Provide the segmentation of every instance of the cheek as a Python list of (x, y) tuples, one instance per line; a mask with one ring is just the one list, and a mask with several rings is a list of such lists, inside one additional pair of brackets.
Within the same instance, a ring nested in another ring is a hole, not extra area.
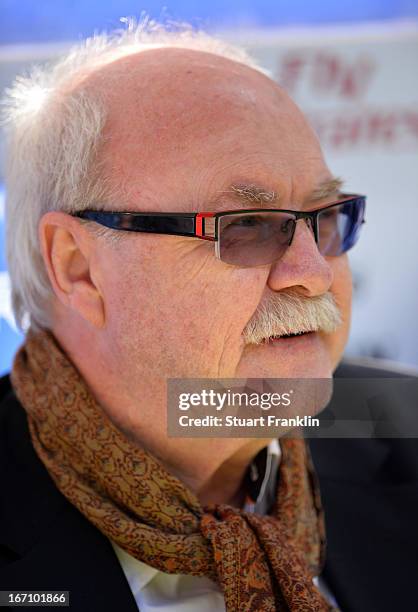
[(191, 249), (188, 242), (173, 243), (165, 247), (160, 245), (158, 249), (150, 248), (140, 253), (136, 250), (132, 254), (129, 248), (117, 255), (118, 262), (109, 271), (106, 281), (105, 294), (110, 341), (119, 345), (119, 355), (137, 357), (133, 361), (157, 376), (233, 376), (235, 365), (241, 357), (241, 333), (259, 303), (265, 282), (265, 271), (244, 270), (226, 266), (217, 260), (211, 250), (204, 248)]
[(348, 339), (351, 317), (352, 283), (352, 278), (347, 255), (343, 255), (332, 260), (329, 260), (333, 270), (334, 280), (330, 289), (340, 310), (342, 320), (342, 324), (335, 333), (327, 337), (327, 340), (334, 368), (337, 366), (342, 356), (344, 348)]

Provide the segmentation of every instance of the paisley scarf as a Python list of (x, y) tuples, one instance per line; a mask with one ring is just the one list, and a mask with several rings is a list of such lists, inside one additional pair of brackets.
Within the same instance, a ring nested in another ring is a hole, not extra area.
[(195, 494), (150, 454), (126, 437), (110, 420), (98, 404), (77, 370), (49, 332), (30, 332), (16, 356), (12, 373), (12, 382), (18, 398), (26, 410), (33, 446), (60, 491), (80, 512), (106, 536), (135, 558), (163, 572), (206, 576), (218, 582), (223, 592), (227, 612), (320, 612), (332, 609), (311, 581), (320, 572), (324, 554), (324, 525), (316, 477), (303, 439), (281, 439), (282, 453), (275, 504), (271, 516), (262, 516), (222, 504), (202, 506)]

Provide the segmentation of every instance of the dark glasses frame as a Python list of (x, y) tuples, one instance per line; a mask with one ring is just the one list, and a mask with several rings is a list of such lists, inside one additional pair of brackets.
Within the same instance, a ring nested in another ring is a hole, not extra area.
[[(87, 210), (77, 212), (72, 215), (85, 220), (96, 222), (111, 229), (135, 232), (160, 234), (193, 237), (215, 242), (219, 245), (219, 222), (221, 218), (226, 216), (250, 213), (285, 213), (293, 216), (296, 222), (301, 219), (305, 219), (312, 229), (316, 244), (318, 244), (319, 237), (318, 226), (318, 216), (325, 211), (329, 210), (342, 204), (353, 204), (357, 203), (364, 209), (366, 196), (355, 194), (341, 194), (341, 199), (324, 207), (309, 211), (298, 211), (274, 208), (236, 209), (216, 212), (182, 213), (131, 212)], [(220, 256), (218, 247), (215, 255)], [(293, 238), (293, 233), (289, 242), (289, 247)]]

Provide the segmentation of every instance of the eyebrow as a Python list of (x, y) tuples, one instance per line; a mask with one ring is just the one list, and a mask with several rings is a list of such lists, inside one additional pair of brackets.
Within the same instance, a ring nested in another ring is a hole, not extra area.
[(341, 189), (343, 185), (344, 181), (339, 177), (335, 177), (321, 182), (314, 190), (311, 194), (307, 199), (307, 201), (315, 202), (329, 197), (336, 197), (341, 195)]
[[(235, 202), (254, 207), (270, 208), (272, 204), (276, 204), (280, 202), (280, 193), (273, 191), (252, 183), (247, 184), (243, 183), (238, 184), (233, 184), (227, 189), (221, 192), (222, 196), (229, 195)], [(341, 195), (341, 189), (343, 185), (343, 180), (337, 176), (320, 182), (306, 199), (306, 202), (317, 202), (326, 198), (337, 197)], [(219, 205), (219, 200), (212, 202), (214, 206)]]

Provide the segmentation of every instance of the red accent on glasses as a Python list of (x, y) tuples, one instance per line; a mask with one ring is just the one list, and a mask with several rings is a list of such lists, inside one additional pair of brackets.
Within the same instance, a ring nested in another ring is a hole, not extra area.
[(212, 212), (205, 212), (201, 213), (196, 213), (196, 220), (195, 235), (203, 239), (211, 241), (215, 241), (215, 238), (211, 236), (204, 236), (204, 218), (213, 218), (216, 213)]

